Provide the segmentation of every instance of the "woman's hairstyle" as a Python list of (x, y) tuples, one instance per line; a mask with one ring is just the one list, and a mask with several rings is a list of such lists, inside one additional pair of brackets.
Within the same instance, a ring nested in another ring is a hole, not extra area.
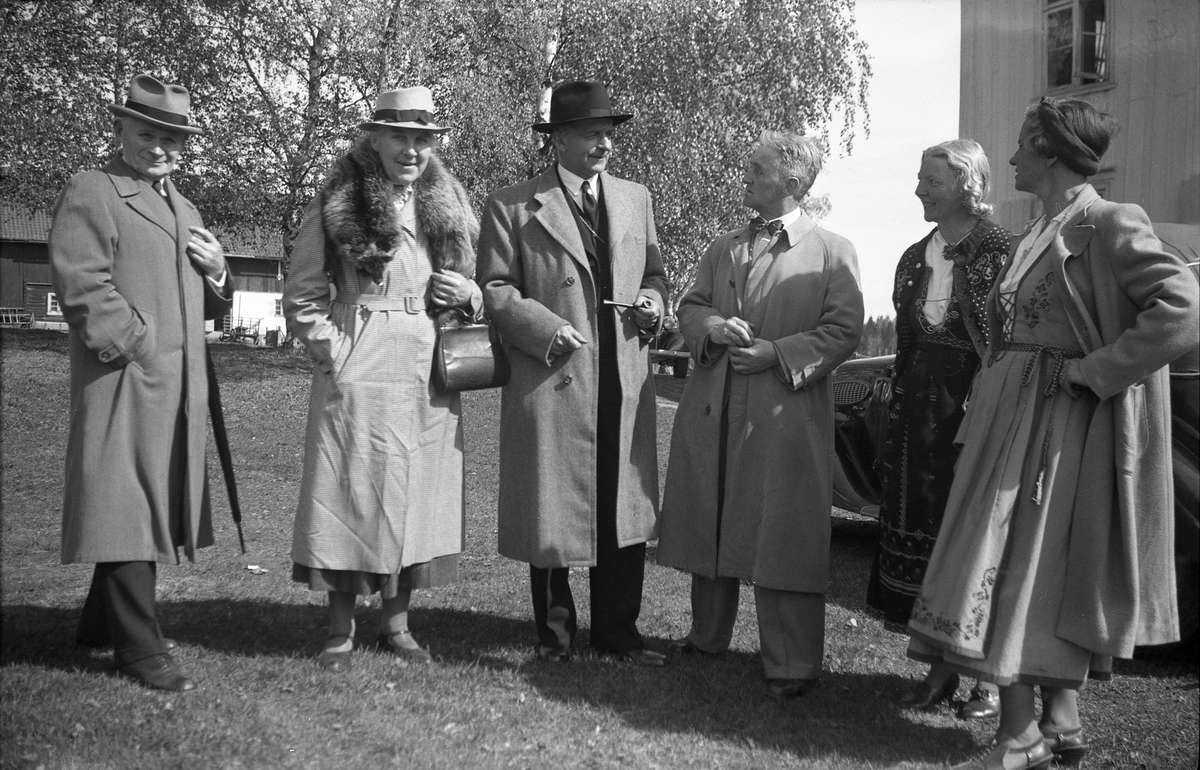
[(957, 186), (967, 208), (976, 216), (990, 216), (994, 207), (984, 202), (990, 191), (990, 167), (989, 162), (982, 148), (977, 142), (967, 139), (953, 139), (930, 147), (922, 153), (922, 160), (932, 157), (942, 158), (954, 172)]
[(818, 140), (800, 135), (770, 130), (765, 130), (760, 134), (759, 143), (774, 150), (780, 155), (780, 166), (785, 176), (798, 178), (799, 187), (793, 197), (797, 202), (801, 201), (811, 187), (822, 167), (824, 150)]
[(1024, 125), (1027, 129), (1026, 142), (1030, 149), (1044, 156), (1057, 158), (1072, 170), (1084, 176), (1091, 176), (1099, 170), (1101, 158), (1107, 150), (1117, 129), (1117, 123), (1109, 114), (1099, 110), (1083, 100), (1045, 97), (1026, 108)]

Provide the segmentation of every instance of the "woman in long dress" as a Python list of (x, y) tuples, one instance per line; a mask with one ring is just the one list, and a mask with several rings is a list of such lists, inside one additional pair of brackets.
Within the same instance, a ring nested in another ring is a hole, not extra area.
[[(988, 298), (989, 345), (958, 435), (962, 447), (942, 526), (910, 623), (910, 657), (993, 682), (1000, 686), (1001, 718), (995, 741), (956, 770), (1018, 770), (1079, 762), (1088, 750), (1075, 697), (1091, 671), (1103, 670), (1114, 656), (1131, 657), (1135, 644), (1164, 644), (1179, 637), (1173, 573), (1172, 501), (1167, 364), (1200, 343), (1197, 283), (1181, 259), (1162, 250), (1141, 207), (1104, 201), (1089, 184), (1115, 128), (1112, 119), (1081, 100), (1044, 99), (1028, 109), (1013, 159), (1016, 189), (1038, 195), (1043, 210), (1011, 257)], [(1036, 718), (1035, 688), (1041, 688), (1042, 714)]]
[(283, 301), (290, 331), (304, 343), (315, 361), (308, 417), (303, 477), (293, 536), (293, 579), (329, 596), (330, 626), (318, 663), (331, 671), (347, 668), (354, 645), (356, 596), (382, 595), (381, 647), (403, 660), (427, 663), (433, 660), (407, 628), (411, 590), (453, 582), (464, 540), (463, 443), (460, 400), (456, 393), (439, 393), (430, 383), (438, 317), (455, 308), (474, 318), (482, 312), (481, 292), (472, 280), (478, 226), (462, 187), (439, 163), (434, 152), (438, 134), (450, 130), (437, 125), (429, 89), (418, 87), (380, 93), (372, 119), (359, 126), (365, 133), (332, 168), (317, 199), (308, 208), (294, 248)]
[[(879, 517), (880, 536), (867, 593), (867, 604), (881, 614), (888, 628), (902, 632), (908, 620), (938, 534), (958, 455), (954, 439), (963, 415), (963, 406), (988, 340), (983, 304), (1008, 253), (1010, 233), (989, 219), (992, 207), (985, 202), (990, 188), (990, 166), (982, 149), (975, 141), (956, 139), (929, 148), (923, 152), (915, 193), (923, 207), (925, 221), (937, 223), (934, 230), (904, 252), (897, 266), (893, 296), (898, 344), (887, 441), (883, 457), (884, 496)], [(953, 697), (959, 684), (959, 675), (934, 665), (923, 682), (907, 691), (900, 700), (904, 708), (928, 708)], [(963, 718), (987, 718), (998, 714), (998, 694), (994, 685), (979, 681), (957, 713)]]

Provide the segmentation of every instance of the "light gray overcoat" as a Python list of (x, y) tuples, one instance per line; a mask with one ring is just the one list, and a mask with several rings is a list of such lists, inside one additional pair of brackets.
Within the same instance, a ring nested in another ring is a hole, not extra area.
[[(816, 593), (826, 591), (834, 453), (834, 415), (831, 384), (827, 375), (854, 352), (862, 332), (863, 308), (855, 250), (847, 240), (820, 228), (802, 214), (750, 271), (751, 234), (746, 227), (719, 236), (702, 257), (694, 284), (679, 304), (678, 315), (681, 330), (698, 365), (690, 375), (676, 415), (664, 496), (658, 562), (707, 577), (736, 577), (770, 589)], [(745, 376), (732, 370), (725, 347), (707, 342), (711, 330), (734, 315), (750, 323), (758, 339), (773, 340), (783, 365)], [(723, 403), (728, 389), (729, 405), (723, 512), (718, 516), (719, 452)]]
[[(494, 192), (487, 202), (481, 226), (477, 272), (488, 314), (503, 336), (513, 373), (502, 394), (499, 511), (499, 550), (502, 555), (544, 568), (596, 564), (596, 471), (599, 358), (597, 315), (598, 291), (570, 205), (553, 167), (535, 179)], [(606, 308), (603, 312), (617, 312), (617, 364), (622, 395), (616, 539), (620, 548), (652, 539), (656, 533), (658, 492), (655, 395), (647, 345), (629, 312)], [(648, 190), (644, 186), (603, 174), (600, 193), (608, 216), (614, 301), (630, 303), (647, 294), (664, 307), (666, 287)], [(549, 360), (549, 349), (556, 332), (568, 322), (590, 341), (582, 349)]]
[(62, 541), (62, 563), (124, 561), (177, 562), (179, 545), (192, 560), (196, 549), (213, 543), (205, 461), (207, 394), (204, 320), (227, 313), (232, 295), (232, 279), (228, 279), (222, 297), (193, 265), (186, 252), (190, 226), (204, 226), (198, 210), (167, 181), (168, 202), (118, 157), (101, 170), (84, 172), (70, 179), (55, 208), (49, 240), (52, 279), (63, 314), (70, 326), (71, 411), (66, 463)]

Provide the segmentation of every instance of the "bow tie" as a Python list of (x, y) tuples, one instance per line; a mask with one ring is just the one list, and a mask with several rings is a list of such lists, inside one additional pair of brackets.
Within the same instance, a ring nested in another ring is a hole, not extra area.
[(765, 229), (769, 236), (773, 236), (783, 229), (783, 224), (777, 220), (766, 221), (762, 216), (756, 216), (749, 221), (747, 226), (751, 232), (758, 232)]

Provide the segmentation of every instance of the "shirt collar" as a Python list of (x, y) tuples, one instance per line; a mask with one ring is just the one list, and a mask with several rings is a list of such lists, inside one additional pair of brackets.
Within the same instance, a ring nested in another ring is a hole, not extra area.
[(586, 179), (575, 174), (567, 169), (560, 163), (557, 166), (559, 177), (568, 192), (574, 199), (578, 200), (583, 181), (588, 181), (592, 187), (593, 194), (599, 197), (600, 191), (600, 175), (594, 175), (590, 179)]

